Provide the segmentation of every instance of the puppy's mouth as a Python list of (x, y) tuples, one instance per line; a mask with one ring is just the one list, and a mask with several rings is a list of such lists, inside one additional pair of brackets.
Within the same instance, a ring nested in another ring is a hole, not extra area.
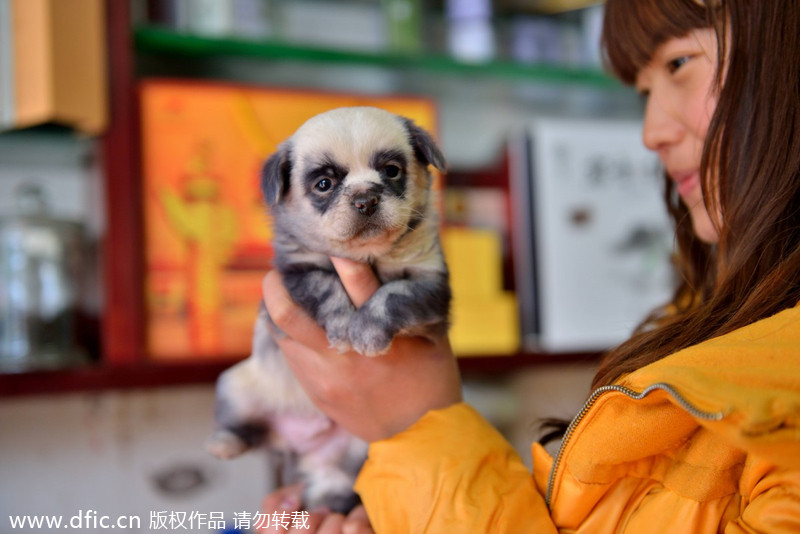
[(383, 242), (388, 239), (390, 239), (399, 232), (399, 228), (385, 224), (385, 222), (369, 220), (367, 221), (358, 221), (353, 224), (347, 240), (352, 240), (357, 241), (363, 244), (368, 241)]
[(392, 229), (387, 227), (379, 222), (373, 221), (365, 221), (358, 224), (354, 225), (353, 232), (351, 238), (354, 239), (361, 239), (374, 237), (390, 233)]
[(374, 249), (374, 252), (379, 252), (396, 241), (403, 232), (403, 226), (377, 218), (371, 219), (351, 221), (347, 232), (338, 240), (341, 247), (345, 249), (357, 249), (362, 252), (366, 249)]

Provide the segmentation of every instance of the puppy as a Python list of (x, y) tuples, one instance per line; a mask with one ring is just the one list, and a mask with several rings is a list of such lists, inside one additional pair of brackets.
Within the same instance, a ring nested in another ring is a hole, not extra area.
[[(291, 297), (325, 329), (330, 345), (340, 351), (353, 350), (365, 356), (376, 356), (387, 351), (396, 335), (437, 337), (446, 333), (451, 296), (447, 272), (438, 236), (438, 221), (428, 165), (444, 171), (447, 163), (430, 135), (411, 121), (376, 108), (356, 107), (336, 109), (311, 118), (266, 161), (262, 174), (262, 190), (274, 221), (274, 262)], [(252, 356), (221, 374), (218, 381), (216, 415), (218, 430), (209, 440), (206, 447), (218, 457), (230, 458), (262, 443), (286, 460), (291, 476), (281, 484), (299, 480), (305, 482), (304, 506), (308, 509), (324, 506), (344, 513), (358, 502), (352, 487), (366, 454), (366, 444), (345, 432), (314, 407), (290, 371), (272, 335), (278, 335), (262, 303), (255, 325)], [(370, 264), (383, 285), (358, 310), (353, 306), (330, 261), (332, 255)]]

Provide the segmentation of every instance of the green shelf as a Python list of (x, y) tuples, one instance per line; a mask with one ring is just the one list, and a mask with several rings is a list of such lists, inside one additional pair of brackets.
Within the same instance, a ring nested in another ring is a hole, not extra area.
[(408, 55), (342, 50), (272, 41), (262, 41), (231, 38), (210, 38), (153, 27), (143, 27), (135, 30), (134, 35), (137, 50), (145, 53), (179, 55), (202, 58), (221, 57), (236, 57), (280, 61), (293, 61), (317, 63), (358, 65), (396, 69), (419, 70), (454, 76), (502, 78), (556, 84), (575, 84), (604, 89), (618, 89), (622, 87), (618, 81), (599, 70), (574, 68), (545, 64), (524, 64), (508, 61), (494, 61), (483, 63), (469, 63), (455, 60), (449, 57), (433, 55)]

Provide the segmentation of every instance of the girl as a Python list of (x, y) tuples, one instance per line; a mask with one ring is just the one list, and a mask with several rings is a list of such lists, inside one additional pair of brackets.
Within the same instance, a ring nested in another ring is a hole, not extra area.
[[(538, 443), (533, 445), (533, 474), (528, 472), (509, 444), (460, 398), (458, 373), (445, 338), (434, 344), (417, 339), (397, 339), (390, 354), (372, 360), (329, 350), (323, 332), (289, 300), (275, 272), (265, 278), (264, 293), (269, 312), (287, 336), (281, 346), (311, 398), (339, 424), (371, 442), (368, 460), (356, 485), (373, 528), (379, 533), (602, 532), (633, 533), (800, 532), (800, 149), (800, 0), (607, 0), (603, 42), (609, 66), (621, 80), (636, 87), (645, 100), (644, 145), (657, 152), (666, 170), (666, 200), (675, 224), (682, 282), (671, 304), (651, 315), (630, 339), (603, 358), (585, 407), (566, 429), (558, 456), (552, 459)], [(336, 267), (356, 306), (367, 298), (378, 284), (365, 267), (337, 260)], [(363, 509), (349, 518), (313, 513), (311, 522), (323, 532), (370, 532)], [(296, 487), (270, 495), (265, 508), (296, 507)]]

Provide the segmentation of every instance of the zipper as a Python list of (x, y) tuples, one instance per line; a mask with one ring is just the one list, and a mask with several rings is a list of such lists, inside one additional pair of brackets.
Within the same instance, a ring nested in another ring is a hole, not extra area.
[(614, 391), (619, 392), (635, 400), (641, 400), (653, 391), (658, 390), (666, 391), (685, 410), (694, 418), (711, 421), (720, 421), (724, 416), (724, 412), (709, 412), (703, 411), (694, 406), (688, 401), (671, 385), (664, 383), (657, 383), (648, 387), (639, 393), (627, 387), (618, 385), (609, 385), (600, 387), (594, 391), (584, 404), (580, 411), (571, 422), (566, 430), (550, 473), (545, 501), (549, 510), (557, 471), (562, 460), (567, 443), (577, 427), (591, 409), (599, 397), (606, 393)]

